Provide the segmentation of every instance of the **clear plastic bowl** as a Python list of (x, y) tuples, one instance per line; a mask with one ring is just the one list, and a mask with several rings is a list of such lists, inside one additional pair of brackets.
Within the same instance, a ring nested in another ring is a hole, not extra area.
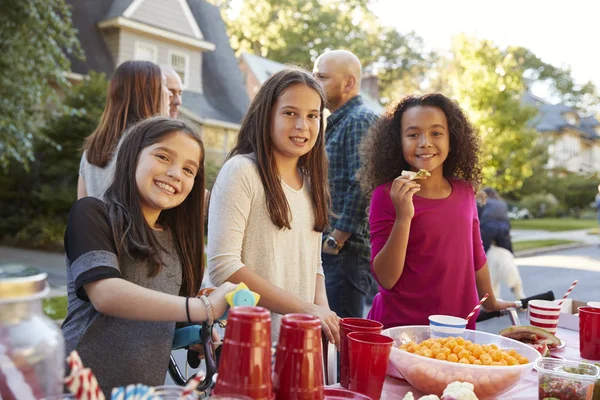
[(432, 337), (432, 331), (429, 326), (406, 326), (386, 329), (381, 334), (391, 337), (396, 341), (392, 349), (388, 366), (388, 374), (397, 377), (402, 377), (416, 389), (426, 394), (442, 395), (443, 391), (448, 384), (455, 381), (469, 382), (474, 385), (476, 395), (481, 399), (492, 399), (508, 391), (528, 373), (532, 370), (536, 360), (541, 357), (540, 353), (532, 347), (517, 341), (497, 335), (465, 329), (460, 336), (477, 344), (496, 344), (501, 350), (509, 350), (513, 349), (523, 356), (528, 358), (530, 362), (526, 364), (511, 366), (493, 366), (462, 364), (441, 360), (433, 359), (400, 350), (398, 346), (411, 342), (419, 343)]
[(596, 381), (600, 374), (600, 369), (596, 366), (588, 363), (550, 358), (539, 358), (535, 364), (535, 368), (538, 372), (539, 394), (539, 399), (552, 398), (556, 398), (564, 400), (591, 399), (593, 394)]

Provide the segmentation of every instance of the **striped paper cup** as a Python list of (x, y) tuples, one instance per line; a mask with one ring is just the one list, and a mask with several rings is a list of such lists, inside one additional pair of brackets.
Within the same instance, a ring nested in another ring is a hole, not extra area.
[(552, 334), (555, 334), (559, 320), (560, 312), (562, 307), (558, 304), (560, 300), (553, 301), (537, 300), (533, 300), (528, 303), (528, 312), (530, 323), (531, 325), (545, 330)]

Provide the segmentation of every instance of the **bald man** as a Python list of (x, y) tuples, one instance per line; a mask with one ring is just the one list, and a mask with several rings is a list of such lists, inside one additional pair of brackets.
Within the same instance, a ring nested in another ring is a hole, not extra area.
[(181, 78), (178, 74), (172, 67), (168, 66), (161, 66), (161, 69), (166, 78), (167, 82), (167, 87), (172, 95), (171, 99), (170, 104), (169, 114), (171, 118), (177, 118), (179, 114), (179, 108), (182, 104), (182, 96), (183, 86)]
[(324, 233), (322, 261), (325, 274), (327, 294), (330, 307), (340, 317), (357, 317), (362, 318), (364, 301), (372, 281), (370, 269), (370, 247), (366, 212), (368, 201), (361, 191), (356, 175), (359, 165), (358, 149), (361, 140), (379, 116), (365, 106), (359, 93), (362, 74), (362, 67), (358, 58), (350, 51), (336, 50), (319, 55), (314, 64), (313, 74), (323, 87), (327, 98), (328, 108), (332, 114), (327, 118), (326, 139), (326, 148), (329, 159), (329, 180), (332, 199), (332, 212), (338, 216), (330, 221), (331, 230)]

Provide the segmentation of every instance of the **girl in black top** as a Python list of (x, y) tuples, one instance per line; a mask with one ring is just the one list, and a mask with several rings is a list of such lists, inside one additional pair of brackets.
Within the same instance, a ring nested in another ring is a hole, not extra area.
[(152, 117), (133, 126), (127, 135), (118, 154), (115, 177), (103, 201), (89, 197), (78, 200), (70, 211), (65, 238), (65, 249), (67, 257), (68, 313), (63, 326), (67, 354), (76, 348), (85, 365), (93, 370), (101, 387), (107, 396), (113, 387), (139, 383), (155, 386), (163, 384), (168, 365), (175, 323), (179, 321), (206, 321), (211, 313), (217, 318), (226, 311), (225, 294), (234, 289), (234, 285), (226, 283), (210, 295), (208, 305), (195, 296), (201, 285), (203, 274), (204, 187), (205, 183), (203, 143), (193, 128), (183, 122), (162, 117)]

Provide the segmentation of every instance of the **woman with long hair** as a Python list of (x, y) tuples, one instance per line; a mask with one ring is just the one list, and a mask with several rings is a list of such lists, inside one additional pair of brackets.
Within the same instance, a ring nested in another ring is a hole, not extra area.
[(117, 68), (110, 80), (107, 92), (106, 105), (99, 124), (96, 129), (84, 142), (79, 174), (77, 191), (78, 199), (87, 196), (101, 198), (112, 181), (114, 173), (114, 162), (111, 164), (118, 143), (126, 129), (140, 121), (155, 115), (168, 116), (169, 112), (170, 93), (167, 88), (166, 81), (158, 65), (147, 61), (126, 61)]

